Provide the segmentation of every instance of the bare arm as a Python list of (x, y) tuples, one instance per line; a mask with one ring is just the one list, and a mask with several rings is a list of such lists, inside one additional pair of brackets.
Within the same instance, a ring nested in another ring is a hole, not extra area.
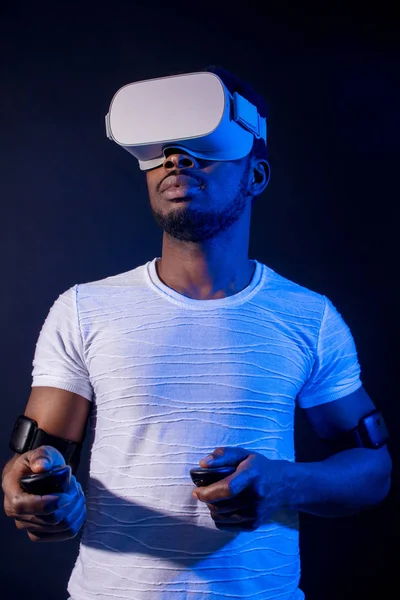
[[(322, 516), (339, 516), (353, 513), (364, 507), (372, 506), (382, 501), (388, 493), (390, 488), (392, 461), (386, 445), (377, 450), (365, 448), (355, 448), (343, 451), (333, 455), (321, 462), (309, 463), (296, 463), (287, 467), (298, 484), (299, 495), (301, 499), (298, 506), (299, 510)], [(364, 388), (362, 387), (346, 397), (311, 408), (305, 412), (318, 436), (323, 439), (340, 434), (356, 426), (360, 418), (374, 410), (375, 406)]]
[[(389, 492), (392, 463), (386, 445), (376, 450), (368, 448), (353, 448), (331, 455), (324, 461), (304, 463), (269, 459), (259, 453), (236, 447), (220, 447), (199, 462), (201, 467), (236, 466), (236, 472), (218, 482), (193, 490), (193, 496), (207, 504), (218, 527), (234, 525), (248, 530), (249, 521), (253, 528), (264, 522), (277, 510), (288, 507), (320, 516), (331, 517), (356, 514), (363, 508), (374, 506), (383, 500)], [(357, 426), (359, 419), (374, 409), (374, 404), (362, 387), (344, 398), (319, 405), (306, 412), (319, 437), (326, 438), (340, 434)], [(239, 493), (251, 489), (250, 495), (238, 501)]]

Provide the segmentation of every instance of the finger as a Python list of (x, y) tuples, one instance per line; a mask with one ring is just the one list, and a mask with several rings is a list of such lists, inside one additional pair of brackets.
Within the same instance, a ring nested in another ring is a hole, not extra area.
[(21, 477), (35, 473), (39, 473), (50, 469), (57, 466), (61, 466), (65, 464), (64, 456), (54, 448), (50, 446), (43, 446), (23, 454), (16, 460), (13, 466), (3, 478), (3, 489), (5, 493), (5, 498), (10, 502), (26, 493), (20, 485), (20, 481)]
[(242, 493), (249, 488), (251, 488), (256, 475), (252, 468), (251, 469), (250, 459), (245, 459), (233, 474), (211, 485), (196, 488), (193, 492), (193, 496), (203, 502), (210, 503), (216, 501), (227, 500)]
[(225, 520), (225, 518), (229, 518), (235, 515), (239, 516), (245, 519), (255, 519), (257, 516), (257, 510), (249, 508), (251, 509), (245, 509), (221, 512), (217, 510), (217, 511), (210, 509), (210, 514), (212, 518), (217, 518), (221, 520)]
[(204, 503), (210, 503), (222, 500), (226, 500), (233, 497), (229, 487), (229, 482), (227, 482), (228, 477), (213, 484), (196, 488), (192, 493), (193, 497)]
[(235, 472), (227, 478), (230, 491), (233, 496), (244, 495), (248, 497), (255, 496), (254, 488), (254, 484), (259, 476), (256, 470), (253, 468), (251, 458), (249, 457), (240, 464)]
[(85, 502), (83, 497), (76, 502), (75, 506), (71, 507), (71, 511), (60, 513), (54, 523), (44, 522), (38, 522), (33, 519), (16, 519), (16, 526), (18, 529), (40, 534), (43, 533), (54, 533), (66, 531), (70, 529), (72, 524), (78, 520), (82, 512), (83, 506)]
[(17, 517), (27, 515), (34, 516), (48, 515), (71, 502), (71, 496), (74, 495), (74, 492), (43, 495), (44, 496), (29, 494), (24, 492), (14, 497), (9, 504), (6, 500), (5, 504), (7, 509), (6, 511), (8, 516), (16, 518)]
[(200, 465), (204, 468), (208, 466), (216, 467), (223, 466), (235, 466), (250, 455), (250, 452), (240, 447), (218, 447), (210, 454), (204, 458), (200, 460)]
[(32, 472), (37, 473), (50, 470), (56, 467), (66, 465), (65, 460), (62, 454), (57, 449), (52, 446), (44, 445), (26, 453), (24, 456)]
[[(29, 506), (30, 512), (26, 513), (20, 512), (14, 515), (14, 519), (22, 522), (35, 523), (38, 525), (47, 525), (53, 523), (57, 523), (61, 520), (61, 516), (64, 515), (77, 503), (80, 495), (84, 501), (85, 498), (79, 483), (75, 482), (74, 488), (68, 494), (62, 493), (56, 495), (38, 496), (33, 496), (38, 499), (33, 508)], [(47, 505), (43, 506), (43, 502), (47, 501)], [(40, 512), (40, 505), (42, 505), (42, 509)]]
[[(36, 510), (32, 515), (32, 511), (28, 514), (18, 514), (14, 515), (14, 519), (22, 523), (28, 523), (45, 526), (46, 525), (56, 524), (60, 522), (72, 507), (77, 503), (80, 498), (84, 501), (86, 501), (79, 483), (79, 488), (76, 488), (76, 491), (70, 494), (60, 494), (59, 502), (55, 504), (51, 501), (51, 506), (49, 506), (49, 511), (42, 513), (38, 513)], [(37, 498), (45, 498), (40, 496)]]
[(258, 498), (254, 491), (252, 487), (249, 487), (244, 490), (238, 494), (229, 499), (225, 500), (217, 500), (209, 503), (221, 508), (226, 507), (231, 507), (242, 506), (244, 507), (253, 506), (255, 502), (257, 502)]
[(69, 489), (67, 492), (42, 495), (44, 496), (30, 494), (26, 492), (17, 493), (13, 498), (5, 498), (4, 506), (7, 516), (14, 518), (25, 515), (36, 516), (48, 515), (73, 501), (73, 496), (83, 492), (81, 487), (72, 474)]
[(62, 541), (73, 538), (77, 535), (81, 528), (85, 520), (86, 514), (86, 505), (87, 504), (83, 503), (83, 507), (78, 519), (70, 526), (68, 530), (49, 533), (47, 532), (42, 533), (36, 532), (27, 532), (28, 537), (35, 542), (51, 542)]
[(10, 501), (6, 498), (4, 505), (7, 516), (14, 518), (26, 515), (30, 516), (33, 515), (37, 516), (50, 514), (69, 501), (68, 494), (63, 493), (41, 496), (34, 495), (23, 492), (15, 496)]
[(217, 503), (211, 504), (207, 504), (207, 506), (212, 514), (223, 514), (227, 513), (228, 514), (234, 512), (247, 510), (247, 507), (241, 504), (239, 504), (235, 503), (231, 508), (231, 506), (219, 507), (219, 502)]
[(250, 503), (249, 501), (245, 499), (237, 500), (238, 497), (236, 497), (226, 501), (219, 501), (212, 503), (206, 504), (210, 511), (221, 514), (227, 513), (235, 511), (249, 511), (255, 509), (254, 503)]
[(82, 489), (79, 483), (77, 482), (76, 490), (72, 494), (68, 496), (69, 501), (61, 505), (58, 509), (44, 517), (44, 522), (50, 524), (59, 524), (65, 521), (66, 515), (70, 519), (72, 515), (75, 519), (76, 513), (80, 511), (78, 511), (77, 507), (86, 502)]

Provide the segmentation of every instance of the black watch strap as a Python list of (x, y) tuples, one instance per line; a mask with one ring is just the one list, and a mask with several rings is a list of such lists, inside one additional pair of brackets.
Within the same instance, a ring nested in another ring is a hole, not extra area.
[(359, 447), (366, 447), (362, 440), (360, 435), (356, 428), (355, 429), (342, 433), (336, 436), (325, 440), (331, 452), (337, 453), (346, 450)]
[(30, 445), (29, 450), (45, 445), (49, 445), (55, 448), (63, 455), (66, 462), (70, 462), (72, 458), (76, 459), (76, 455), (80, 453), (80, 444), (51, 435), (39, 428), (37, 428)]

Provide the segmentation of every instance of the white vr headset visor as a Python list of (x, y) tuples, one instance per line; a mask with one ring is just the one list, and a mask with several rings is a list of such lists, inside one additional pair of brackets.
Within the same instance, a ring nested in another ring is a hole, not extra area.
[(254, 138), (267, 140), (266, 119), (260, 116), (255, 106), (236, 92), (232, 96), (217, 74), (208, 72), (194, 73), (140, 81), (126, 85), (117, 91), (110, 104), (109, 112), (106, 116), (106, 127), (107, 137), (121, 146), (138, 159), (141, 170), (147, 170), (162, 165), (165, 159), (164, 151), (168, 148), (179, 148), (196, 157), (209, 160), (224, 161), (240, 159), (249, 154), (253, 145)]

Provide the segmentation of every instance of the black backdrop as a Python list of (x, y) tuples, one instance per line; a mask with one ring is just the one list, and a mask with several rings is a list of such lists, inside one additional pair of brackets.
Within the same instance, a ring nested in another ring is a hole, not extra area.
[[(161, 253), (161, 232), (154, 223), (148, 204), (144, 175), (139, 171), (135, 159), (105, 137), (104, 118), (114, 91), (131, 81), (167, 75), (172, 71), (192, 71), (217, 62), (247, 79), (268, 99), (271, 183), (253, 208), (250, 254), (286, 277), (330, 297), (351, 328), (358, 348), (364, 386), (385, 415), (391, 432), (395, 474), (391, 493), (382, 505), (357, 517), (330, 520), (301, 515), (302, 586), (309, 600), (386, 598), (397, 585), (398, 504), (397, 447), (399, 407), (397, 379), (398, 291), (398, 188), (400, 120), (399, 111), (399, 21), (380, 6), (374, 14), (352, 10), (349, 3), (340, 16), (320, 16), (304, 9), (281, 16), (269, 14), (267, 2), (217, 3), (112, 3), (106, 4), (15, 3), (2, 10), (0, 23), (1, 79), (1, 173), (0, 184), (1, 228), (2, 406), (0, 458), (3, 465), (10, 457), (8, 438), (15, 416), (23, 411), (30, 391), (32, 360), (37, 337), (48, 310), (58, 295), (76, 283), (91, 281), (131, 269)], [(46, 600), (65, 600), (67, 581), (77, 555), (79, 539), (57, 544), (34, 544), (2, 513), (1, 599), (6, 600), (30, 597)], [(301, 414), (297, 416), (296, 441), (298, 460), (314, 460), (320, 450)], [(85, 483), (88, 453), (86, 448), (78, 477)]]

